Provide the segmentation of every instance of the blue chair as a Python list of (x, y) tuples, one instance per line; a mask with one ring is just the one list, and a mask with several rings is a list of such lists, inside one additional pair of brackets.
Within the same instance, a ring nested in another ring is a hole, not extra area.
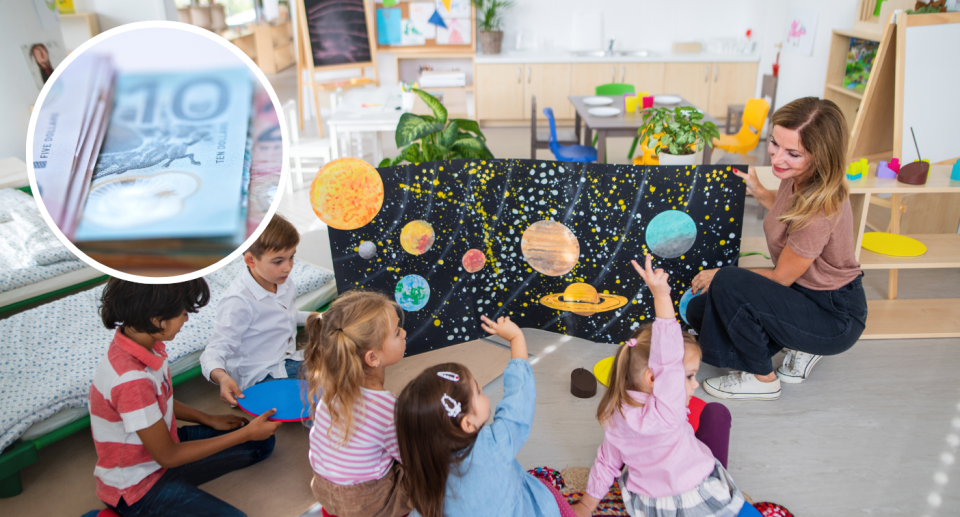
[(548, 120), (550, 129), (549, 149), (558, 160), (562, 161), (588, 163), (597, 161), (597, 151), (594, 147), (579, 145), (560, 145), (557, 140), (556, 124), (552, 108), (543, 108), (544, 114)]

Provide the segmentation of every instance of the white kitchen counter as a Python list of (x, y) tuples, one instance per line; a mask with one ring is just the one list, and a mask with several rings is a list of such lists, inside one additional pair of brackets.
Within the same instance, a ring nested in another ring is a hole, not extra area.
[(696, 53), (655, 52), (654, 56), (645, 57), (624, 55), (625, 56), (582, 57), (565, 50), (553, 50), (549, 51), (505, 51), (500, 54), (488, 55), (477, 53), (475, 58), (476, 64), (522, 64), (555, 63), (642, 63), (650, 62), (689, 63), (760, 62), (760, 53), (746, 54), (723, 54), (702, 52)]

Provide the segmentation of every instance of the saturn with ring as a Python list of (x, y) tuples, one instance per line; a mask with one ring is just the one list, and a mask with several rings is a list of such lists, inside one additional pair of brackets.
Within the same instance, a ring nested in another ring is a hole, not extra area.
[(563, 311), (568, 311), (581, 316), (589, 316), (597, 313), (616, 309), (626, 305), (628, 299), (622, 296), (598, 293), (594, 287), (585, 283), (573, 283), (566, 288), (562, 294), (552, 294), (544, 296), (540, 299), (540, 303), (547, 307)]

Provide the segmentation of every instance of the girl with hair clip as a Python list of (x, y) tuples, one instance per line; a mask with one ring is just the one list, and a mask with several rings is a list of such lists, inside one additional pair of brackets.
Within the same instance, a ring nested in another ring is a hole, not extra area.
[(523, 333), (508, 317), (501, 317), (495, 322), (482, 315), (482, 329), (510, 341), (511, 359), (503, 373), (504, 397), (497, 407), (492, 424), (485, 425), (490, 416), (490, 403), (477, 381), (465, 366), (455, 363), (445, 363), (426, 369), (402, 391), (396, 406), (397, 437), (406, 474), (406, 486), (414, 507), (424, 517), (486, 516), (517, 517), (573, 516), (570, 506), (556, 489), (523, 470), (515, 456), (529, 437), (533, 421), (536, 396), (536, 389)]
[(678, 515), (708, 517), (760, 516), (759, 512), (744, 500), (743, 494), (707, 446), (697, 439), (687, 420), (687, 405), (697, 386), (695, 364), (685, 367), (685, 348), (696, 345), (685, 341), (680, 325), (676, 320), (666, 271), (652, 269), (652, 256), (647, 254), (643, 269), (633, 260), (633, 266), (645, 281), (654, 299), (656, 320), (651, 327), (642, 327), (617, 353), (610, 375), (610, 383), (596, 413), (606, 433), (590, 475), (585, 495), (573, 508), (579, 517), (590, 516), (615, 479), (619, 478), (625, 508), (631, 516), (657, 517)]
[(310, 486), (325, 516), (352, 517), (389, 517), (406, 515), (413, 508), (405, 491), (393, 415), (396, 397), (384, 389), (385, 368), (400, 361), (405, 351), (406, 333), (402, 328), (402, 309), (383, 294), (367, 291), (353, 291), (340, 296), (322, 316), (314, 315), (307, 320), (308, 341), (303, 364), (313, 418), (313, 425), (309, 435), (309, 459), (315, 474)]

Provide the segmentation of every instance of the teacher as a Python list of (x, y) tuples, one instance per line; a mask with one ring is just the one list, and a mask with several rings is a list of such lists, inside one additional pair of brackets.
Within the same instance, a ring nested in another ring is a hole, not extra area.
[[(774, 270), (749, 270), (737, 267), (703, 270), (690, 283), (694, 295), (687, 307), (687, 320), (698, 333), (705, 363), (733, 370), (730, 374), (705, 380), (702, 387), (709, 394), (722, 399), (776, 400), (781, 394), (780, 382), (801, 383), (823, 356), (840, 354), (855, 345), (865, 327), (867, 307), (861, 280), (862, 272), (856, 259), (852, 211), (844, 170), (848, 136), (847, 124), (836, 103), (808, 96), (791, 102), (773, 113), (768, 149), (774, 175), (782, 181), (775, 193), (761, 186), (754, 168), (734, 172), (745, 181), (747, 189), (769, 212), (762, 224)], [(771, 358), (785, 347), (787, 354), (782, 366), (774, 372)]]

